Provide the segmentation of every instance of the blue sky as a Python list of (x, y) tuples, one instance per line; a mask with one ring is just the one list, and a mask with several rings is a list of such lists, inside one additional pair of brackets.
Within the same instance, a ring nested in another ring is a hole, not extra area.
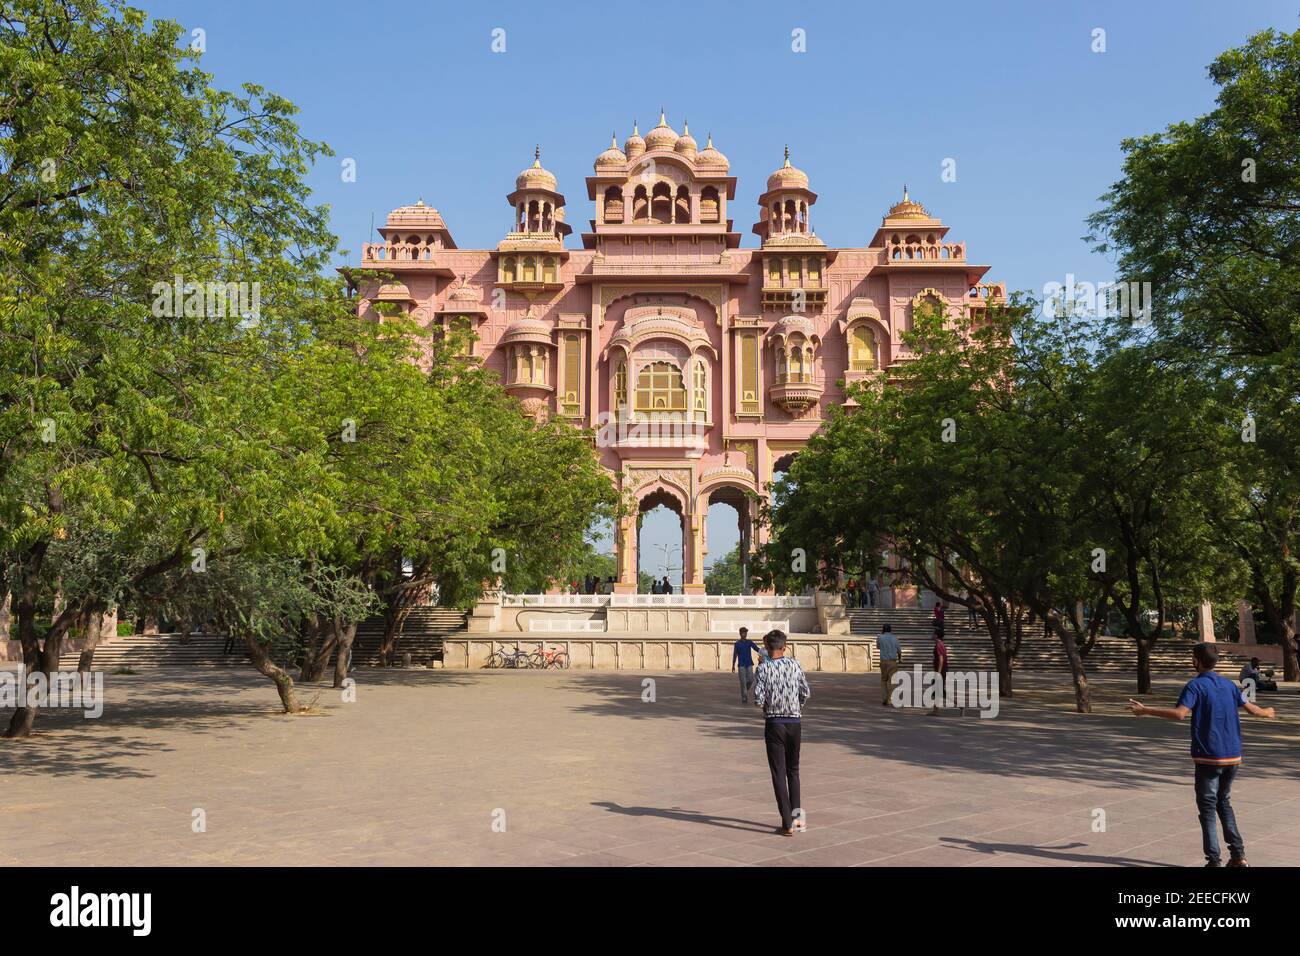
[[(664, 107), (675, 129), (686, 119), (701, 145), (710, 131), (739, 181), (732, 215), (749, 246), (756, 199), (787, 145), (819, 195), (812, 225), (831, 246), (864, 245), (906, 182), (912, 195), (947, 223), (973, 260), (993, 266), (986, 278), (1036, 292), (1069, 274), (1094, 282), (1112, 277), (1112, 264), (1087, 248), (1085, 220), (1119, 172), (1122, 138), (1154, 132), (1212, 109), (1214, 90), (1205, 69), (1214, 56), (1264, 27), (1300, 28), (1296, 4), (1269, 0), (1116, 2), (930, 2), (925, 4), (745, 2), (460, 3), (431, 0), (402, 4), (283, 0), (135, 0), (149, 14), (205, 31), (204, 67), (221, 87), (257, 82), (299, 104), (304, 134), (330, 144), (338, 155), (314, 170), (310, 181), (352, 259), (390, 208), (421, 198), (441, 211), (461, 248), (494, 246), (512, 221), (505, 197), (538, 142), (569, 203), (568, 218), (580, 231), (592, 214), (583, 181), (613, 130), (621, 144), (636, 117), (644, 135)], [(645, 570), (660, 572), (658, 544), (677, 539), (676, 520), (646, 520)], [(710, 513), (712, 557), (735, 541), (734, 512)], [(339, 171), (342, 158), (356, 159), (357, 182), (345, 183)], [(791, 50), (795, 29), (805, 31), (806, 53)], [(1092, 52), (1096, 28), (1105, 30), (1105, 53)], [(940, 179), (947, 159), (955, 160), (956, 182)], [(505, 31), (505, 53), (490, 48), (497, 28)]]

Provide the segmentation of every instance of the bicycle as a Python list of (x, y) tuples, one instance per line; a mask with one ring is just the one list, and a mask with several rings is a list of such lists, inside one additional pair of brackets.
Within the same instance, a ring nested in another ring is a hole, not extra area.
[(531, 666), (530, 655), (517, 647), (510, 652), (503, 649), (497, 650), (490, 654), (486, 663), (487, 668), (523, 669)]
[(557, 647), (553, 650), (548, 650), (544, 641), (538, 650), (529, 655), (529, 666), (541, 669), (553, 668), (564, 669), (569, 668), (569, 659), (566, 652)]

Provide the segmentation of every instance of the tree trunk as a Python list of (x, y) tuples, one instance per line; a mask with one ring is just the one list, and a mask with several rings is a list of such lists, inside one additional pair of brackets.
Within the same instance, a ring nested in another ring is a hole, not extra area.
[(336, 643), (335, 631), (332, 624), (314, 616), (307, 624), (310, 636), (306, 643), (300, 675), (300, 679), (306, 682), (317, 682), (323, 680), (326, 666)]
[(1000, 615), (982, 603), (978, 611), (991, 637), (997, 670), (999, 675), (999, 695), (1009, 697), (1013, 696), (1013, 676), (1012, 661), (1007, 640), (1003, 637), (1009, 629), (1009, 621), (1002, 620)]
[(356, 635), (357, 625), (354, 621), (343, 625), (340, 621), (341, 626), (336, 628), (336, 640), (337, 652), (335, 657), (334, 678), (333, 687), (340, 688), (347, 676), (348, 665), (350, 661), (350, 652)]
[(1278, 622), (1278, 639), (1282, 645), (1282, 680), (1300, 680), (1300, 665), (1296, 658), (1296, 636), (1295, 613), (1287, 615)]
[(1151, 650), (1153, 642), (1149, 637), (1140, 636), (1136, 639), (1137, 649), (1137, 693), (1142, 694), (1149, 694), (1152, 688), (1151, 667)]
[[(31, 692), (30, 681), (33, 674), (42, 672), (45, 676), (47, 689), (53, 686), (53, 676), (58, 669), (65, 634), (77, 615), (74, 610), (66, 607), (54, 620), (43, 641), (38, 640), (35, 630), (35, 601), (25, 601), (19, 607), (19, 628), (23, 646), (25, 674), (24, 679), (28, 684), (28, 692)], [(29, 700), (26, 706), (16, 708), (4, 736), (10, 738), (27, 737), (32, 732), (38, 706)]]
[(398, 609), (390, 607), (385, 612), (385, 631), (378, 655), (379, 666), (384, 667), (391, 666), (393, 655), (400, 635), (403, 618)]
[(297, 715), (302, 709), (295, 693), (293, 680), (287, 672), (272, 661), (265, 647), (252, 636), (245, 636), (245, 642), (255, 668), (275, 684), (285, 713)]
[(83, 647), (79, 656), (78, 671), (84, 673), (89, 672), (92, 668), (94, 653), (103, 635), (103, 612), (92, 612), (89, 616), (83, 632), (84, 640)]
[(1044, 616), (1045, 627), (1055, 630), (1061, 641), (1069, 663), (1076, 701), (1076, 708), (1079, 713), (1091, 713), (1090, 692), (1082, 659), (1073, 633), (1062, 624), (1059, 613), (1054, 609), (1049, 609)]

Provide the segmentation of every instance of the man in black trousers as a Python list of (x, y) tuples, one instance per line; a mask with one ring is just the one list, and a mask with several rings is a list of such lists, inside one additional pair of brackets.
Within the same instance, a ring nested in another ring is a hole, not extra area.
[(806, 677), (799, 663), (792, 657), (786, 655), (787, 637), (780, 629), (769, 631), (763, 638), (769, 656), (759, 664), (753, 690), (754, 703), (764, 710), (766, 751), (781, 822), (776, 832), (784, 836), (792, 836), (806, 827), (801, 800), (799, 768), (801, 741), (801, 707), (811, 693)]

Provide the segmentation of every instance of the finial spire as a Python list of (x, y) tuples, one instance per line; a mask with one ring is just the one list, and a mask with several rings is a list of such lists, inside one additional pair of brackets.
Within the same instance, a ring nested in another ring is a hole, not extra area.
[(533, 167), (536, 168), (540, 168), (540, 143), (535, 146), (535, 157)]
[(616, 131), (611, 131), (611, 148), (617, 148)]
[(683, 135), (689, 135), (689, 121), (684, 119), (683, 131)]
[(662, 106), (661, 108), (661, 115), (659, 123), (660, 126), (667, 126), (666, 119), (666, 112)]
[(708, 134), (706, 148), (713, 148), (712, 140), (711, 136), (711, 132)]
[(785, 147), (784, 156), (784, 168), (788, 168), (791, 167), (790, 158), (790, 153), (788, 143)]
[(638, 125), (636, 120), (634, 117), (634, 126), (633, 135), (638, 137), (639, 133)]
[(907, 184), (904, 184), (903, 193), (903, 201), (905, 202), (909, 200)]

